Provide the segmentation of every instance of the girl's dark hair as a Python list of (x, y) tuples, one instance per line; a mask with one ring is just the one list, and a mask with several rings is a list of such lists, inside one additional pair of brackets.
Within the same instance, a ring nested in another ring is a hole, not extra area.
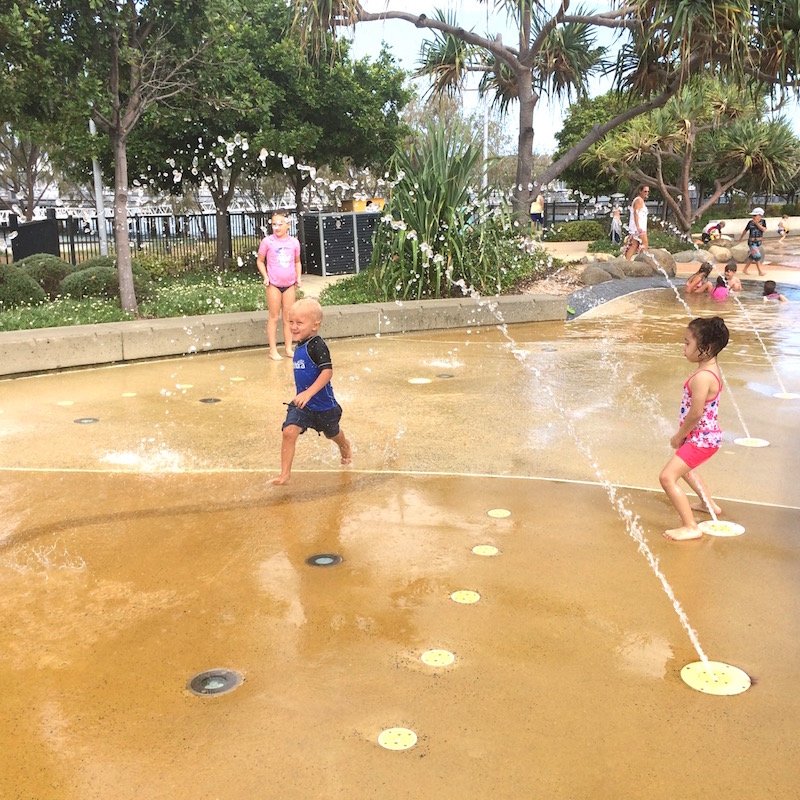
[(727, 282), (726, 282), (724, 277), (722, 276), (718, 276), (716, 280), (716, 287), (720, 287), (724, 288), (727, 286)]
[(696, 318), (689, 323), (688, 328), (695, 336), (699, 354), (707, 358), (714, 358), (720, 351), (726, 347), (729, 341), (729, 331), (723, 319), (718, 316), (707, 318)]
[(777, 283), (773, 280), (768, 280), (764, 282), (763, 291), (763, 295), (766, 296), (776, 292), (777, 288)]
[(709, 275), (713, 268), (712, 264), (705, 262), (698, 268), (698, 273), (702, 273), (707, 276)]

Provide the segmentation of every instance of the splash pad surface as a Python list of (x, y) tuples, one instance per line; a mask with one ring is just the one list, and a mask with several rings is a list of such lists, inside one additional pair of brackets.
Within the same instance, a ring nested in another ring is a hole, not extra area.
[[(288, 363), (271, 363), (262, 350), (0, 382), (2, 454), (0, 661), (16, 687), (0, 700), (0, 725), (9, 765), (0, 775), (0, 795), (72, 798), (217, 797), (246, 800), (270, 790), (283, 798), (374, 798), (391, 785), (397, 796), (518, 796), (519, 786), (534, 785), (547, 798), (754, 794), (767, 784), (775, 797), (793, 796), (800, 706), (797, 698), (800, 555), (796, 541), (800, 492), (791, 472), (797, 450), (796, 401), (775, 401), (768, 418), (771, 447), (756, 451), (726, 444), (702, 471), (729, 518), (747, 527), (746, 537), (702, 540), (689, 548), (660, 539), (675, 519), (656, 485), (688, 366), (679, 349), (685, 317), (658, 293), (646, 293), (567, 325), (543, 324), (511, 329), (522, 363), (495, 329), (332, 342), (337, 395), (345, 410), (342, 425), (355, 446), (353, 469), (341, 470), (330, 444), (308, 432), (299, 440), (293, 480), (285, 489), (266, 487), (278, 464), (279, 429), (292, 384)], [(523, 359), (534, 360), (603, 470), (640, 517), (649, 542), (709, 657), (723, 656), (759, 681), (743, 698), (717, 698), (686, 691), (679, 670), (697, 658), (675, 612), (531, 373)], [(753, 435), (760, 435), (767, 398), (746, 385), (770, 382), (770, 371), (745, 332), (738, 331), (723, 367)], [(235, 693), (196, 698), (185, 689), (188, 677), (222, 664), (245, 676)], [(789, 331), (766, 329), (787, 385), (797, 387), (796, 342)], [(396, 754), (376, 745), (383, 730), (413, 730), (415, 746)], [(459, 654), (447, 670), (432, 670), (417, 655), (435, 647)], [(305, 560), (319, 552), (343, 555), (334, 569), (314, 569)], [(466, 587), (481, 593), (475, 605), (453, 603), (449, 594)], [(488, 543), (502, 549), (502, 558), (476, 558), (471, 548)], [(723, 427), (735, 434), (736, 418), (723, 400)], [(429, 384), (408, 384), (409, 377), (430, 377)]]

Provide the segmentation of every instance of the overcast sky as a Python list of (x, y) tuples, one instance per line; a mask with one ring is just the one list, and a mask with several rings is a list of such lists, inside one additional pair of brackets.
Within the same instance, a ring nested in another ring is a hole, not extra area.
[[(353, 57), (377, 56), (384, 40), (400, 66), (410, 71), (416, 68), (420, 47), (426, 36), (426, 31), (416, 28), (404, 21), (382, 21), (358, 24), (353, 33)], [(401, 10), (416, 14), (432, 14), (435, 8), (454, 9), (458, 20), (466, 29), (473, 28), (478, 34), (485, 34), (487, 29), (493, 34), (500, 32), (507, 43), (516, 42), (515, 28), (507, 26), (504, 14), (491, 14), (487, 19), (487, 10), (492, 5), (468, 0), (363, 0), (364, 5), (370, 12), (379, 12), (387, 8)], [(563, 106), (557, 101), (551, 104), (545, 96), (537, 103), (534, 119), (534, 151), (550, 153), (556, 148), (555, 134), (560, 130), (568, 105)], [(800, 137), (800, 107), (795, 101), (784, 113)], [(507, 119), (512, 139), (516, 141), (518, 128), (517, 121), (517, 106), (512, 106)], [(476, 91), (467, 91), (463, 97), (464, 108), (470, 113), (479, 103)], [(592, 87), (592, 95), (602, 94), (610, 88), (610, 80), (596, 81)], [(610, 46), (613, 40), (610, 32), (600, 32)], [(421, 92), (428, 87), (423, 81)], [(477, 86), (477, 78), (469, 85)]]

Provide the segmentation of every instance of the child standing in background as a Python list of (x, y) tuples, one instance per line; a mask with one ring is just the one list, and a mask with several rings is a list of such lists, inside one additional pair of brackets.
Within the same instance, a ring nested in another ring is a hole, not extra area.
[[(694, 470), (718, 451), (723, 436), (718, 421), (719, 398), (722, 388), (722, 380), (716, 357), (729, 342), (729, 332), (723, 319), (716, 316), (709, 318), (695, 318), (688, 326), (684, 335), (684, 356), (697, 367), (684, 384), (679, 426), (669, 445), (676, 451), (662, 470), (658, 480), (680, 517), (681, 527), (665, 530), (664, 537), (677, 541), (698, 539), (703, 535), (694, 518), (693, 510), (719, 515), (722, 511)], [(692, 507), (688, 498), (678, 484), (679, 479), (684, 479), (701, 501)]]
[(783, 242), (789, 232), (787, 227), (788, 223), (788, 215), (783, 215), (781, 219), (778, 223), (777, 229), (779, 236), (779, 241)]
[(623, 232), (621, 218), (621, 207), (615, 206), (612, 211), (610, 230), (610, 239), (612, 243), (616, 245), (621, 244), (623, 237)]
[(296, 298), (295, 287), (301, 286), (301, 273), (300, 244), (297, 238), (289, 234), (289, 220), (285, 214), (276, 211), (271, 218), (272, 234), (263, 239), (258, 249), (257, 266), (264, 283), (268, 310), (267, 331), (271, 359), (279, 361), (283, 359), (277, 350), (277, 329), (279, 320), (283, 317), (284, 346), (287, 357), (292, 357), (292, 340), (287, 315)]

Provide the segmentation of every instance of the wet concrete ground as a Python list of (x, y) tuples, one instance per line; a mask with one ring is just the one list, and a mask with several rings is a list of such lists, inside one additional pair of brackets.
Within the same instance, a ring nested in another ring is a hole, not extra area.
[[(332, 342), (334, 383), (355, 452), (353, 468), (340, 469), (335, 448), (309, 432), (300, 439), (293, 480), (285, 489), (266, 485), (278, 466), (280, 422), (292, 393), (291, 364), (270, 362), (264, 350), (220, 354), (0, 382), (3, 479), (0, 512), (0, 659), (7, 682), (0, 709), (3, 762), (0, 797), (42, 800), (320, 798), (605, 798), (796, 797), (798, 781), (800, 570), (800, 487), (796, 479), (799, 400), (776, 400), (775, 391), (800, 392), (798, 306), (765, 306), (754, 295), (722, 309), (734, 337), (720, 359), (727, 383), (721, 414), (727, 442), (702, 471), (729, 519), (746, 526), (744, 537), (674, 544), (659, 535), (676, 521), (656, 482), (675, 426), (682, 382), (690, 371), (680, 348), (687, 317), (668, 289), (618, 299), (571, 322), (511, 327), (511, 342), (494, 328)], [(756, 680), (750, 691), (735, 697), (711, 697), (686, 687), (679, 670), (699, 657), (671, 602), (600, 483), (605, 480), (619, 489), (708, 658), (737, 665)], [(218, 666), (240, 671), (246, 680), (227, 696), (197, 697), (185, 688), (192, 675)], [(378, 747), (378, 733), (396, 725), (415, 730), (419, 743), (403, 753)], [(432, 647), (456, 654), (449, 668), (425, 667), (419, 655)], [(313, 553), (340, 553), (344, 562), (326, 569), (305, 564)], [(767, 449), (742, 449), (731, 440), (745, 434), (770, 440)], [(475, 605), (457, 605), (449, 595), (464, 588), (481, 594)], [(497, 546), (494, 558), (472, 554), (477, 543)], [(507, 520), (487, 516), (496, 507), (510, 510)], [(697, 314), (721, 310), (698, 299)]]

